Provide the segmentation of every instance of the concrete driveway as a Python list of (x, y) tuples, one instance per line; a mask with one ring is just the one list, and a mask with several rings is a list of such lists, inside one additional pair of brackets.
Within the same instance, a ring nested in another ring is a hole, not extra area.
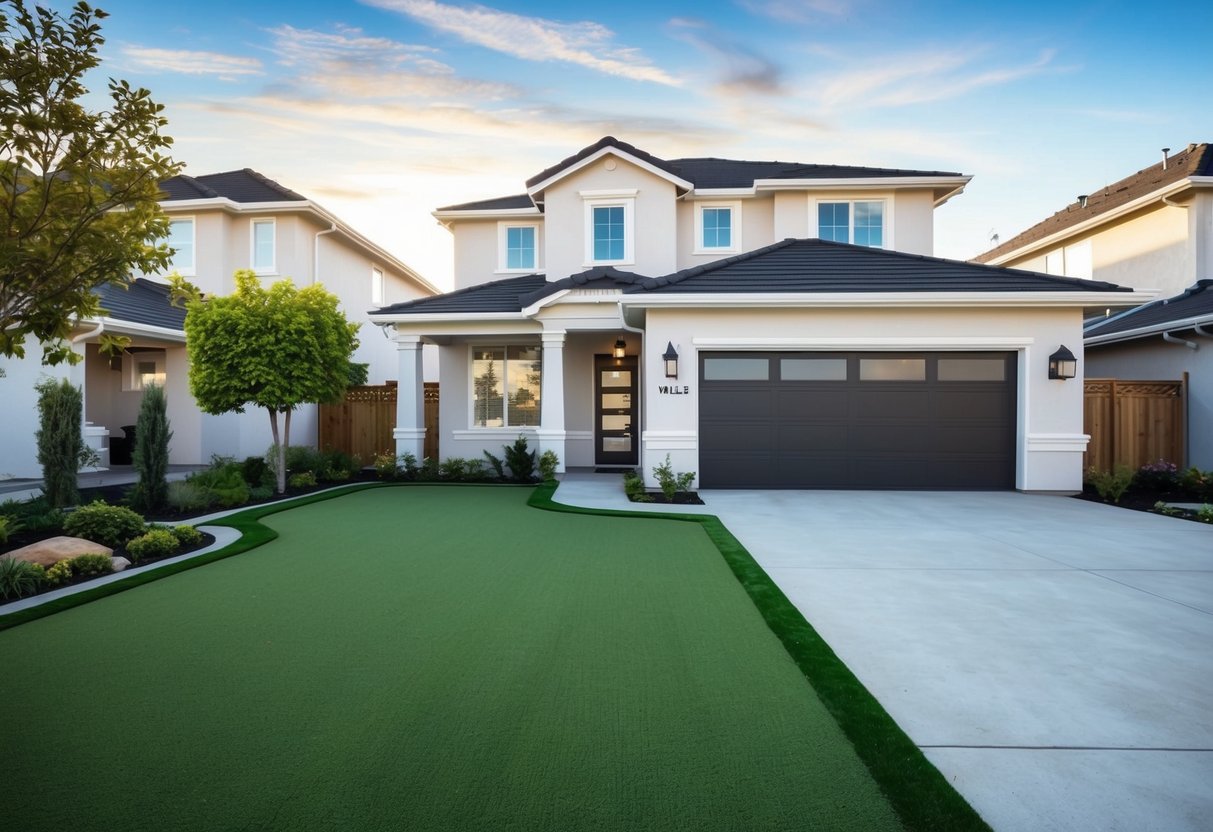
[(1213, 527), (1059, 497), (995, 493), (705, 491), (706, 506), (738, 537), (832, 647), (932, 761), (996, 830), (1167, 830), (1213, 829)]

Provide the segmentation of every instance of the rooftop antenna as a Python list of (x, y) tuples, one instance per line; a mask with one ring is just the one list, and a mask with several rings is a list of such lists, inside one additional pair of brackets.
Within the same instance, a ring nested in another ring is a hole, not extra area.
[(989, 239), (996, 247), (998, 244), (1000, 239), (1000, 235), (995, 231), (991, 228), (990, 233)]
[(1161, 149), (1163, 156), (1162, 169), (1167, 171), (1168, 165), (1168, 156), (1170, 149), (1169, 147), (1165, 147)]

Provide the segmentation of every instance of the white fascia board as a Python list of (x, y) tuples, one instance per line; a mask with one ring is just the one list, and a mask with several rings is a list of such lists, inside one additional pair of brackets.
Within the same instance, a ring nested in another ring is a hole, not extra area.
[(614, 155), (652, 174), (670, 182), (677, 187), (688, 191), (693, 189), (693, 184), (624, 151), (612, 146), (607, 146), (551, 176), (532, 187), (528, 188), (528, 194), (534, 197), (556, 182), (595, 162), (606, 155)]
[(641, 308), (688, 308), (771, 307), (775, 308), (854, 307), (1075, 307), (1117, 305), (1138, 305), (1156, 297), (1157, 292), (1024, 292), (910, 292), (888, 293), (740, 293), (624, 295), (620, 302), (626, 306)]
[(1213, 314), (1206, 313), (1185, 319), (1176, 320), (1134, 329), (1101, 335), (1096, 335), (1084, 338), (1084, 343), (1088, 345), (1111, 343), (1123, 341), (1191, 328), (1195, 326), (1213, 323)]
[(98, 324), (104, 324), (103, 333), (139, 336), (148, 337), (180, 343), (186, 343), (185, 331), (176, 329), (144, 324), (103, 316), (83, 319), (81, 323)]
[(460, 220), (489, 219), (502, 219), (514, 217), (533, 217), (542, 216), (542, 213), (536, 206), (525, 208), (497, 209), (483, 209), (434, 211), (430, 214), (441, 223), (446, 224), (445, 221)]
[(1079, 236), (1089, 231), (1133, 212), (1154, 202), (1171, 197), (1195, 184), (1213, 184), (1213, 177), (1190, 177), (1171, 184), (1118, 207), (1099, 214), (1084, 221), (1022, 246), (987, 262), (986, 265), (1004, 265), (1009, 262), (1061, 243), (1071, 237)]
[(858, 177), (795, 179), (755, 179), (754, 190), (887, 190), (893, 188), (905, 188), (946, 187), (950, 189), (948, 197), (961, 191), (973, 178), (969, 175), (941, 177), (915, 176)]
[(448, 323), (500, 321), (509, 322), (528, 320), (527, 316), (519, 312), (501, 313), (484, 312), (480, 313), (434, 313), (412, 314), (369, 314), (368, 318), (372, 324), (378, 325), (417, 322), (415, 323), (432, 323), (439, 322)]
[(714, 188), (696, 189), (685, 195), (684, 199), (693, 201), (702, 199), (739, 198), (755, 197), (757, 193), (755, 187), (740, 187), (738, 188)]

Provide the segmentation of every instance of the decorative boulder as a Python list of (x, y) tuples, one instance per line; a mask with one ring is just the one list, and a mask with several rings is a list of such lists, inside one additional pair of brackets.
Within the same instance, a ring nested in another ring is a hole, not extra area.
[(85, 539), (65, 536), (57, 536), (13, 550), (7, 554), (13, 558), (38, 564), (48, 568), (58, 562), (85, 554), (104, 554), (112, 557), (113, 549)]
[(111, 564), (112, 572), (121, 572), (131, 565), (131, 561), (124, 557), (116, 556), (111, 558)]

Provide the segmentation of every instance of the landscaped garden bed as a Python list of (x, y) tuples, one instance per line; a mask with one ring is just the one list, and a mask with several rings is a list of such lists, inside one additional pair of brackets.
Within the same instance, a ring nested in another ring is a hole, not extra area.
[(1088, 470), (1084, 479), (1084, 490), (1077, 498), (1116, 505), (1120, 507), (1200, 522), (1213, 523), (1213, 471), (1202, 471), (1194, 467), (1182, 471), (1175, 463), (1159, 460), (1134, 470), (1126, 466), (1118, 466), (1111, 472)]

